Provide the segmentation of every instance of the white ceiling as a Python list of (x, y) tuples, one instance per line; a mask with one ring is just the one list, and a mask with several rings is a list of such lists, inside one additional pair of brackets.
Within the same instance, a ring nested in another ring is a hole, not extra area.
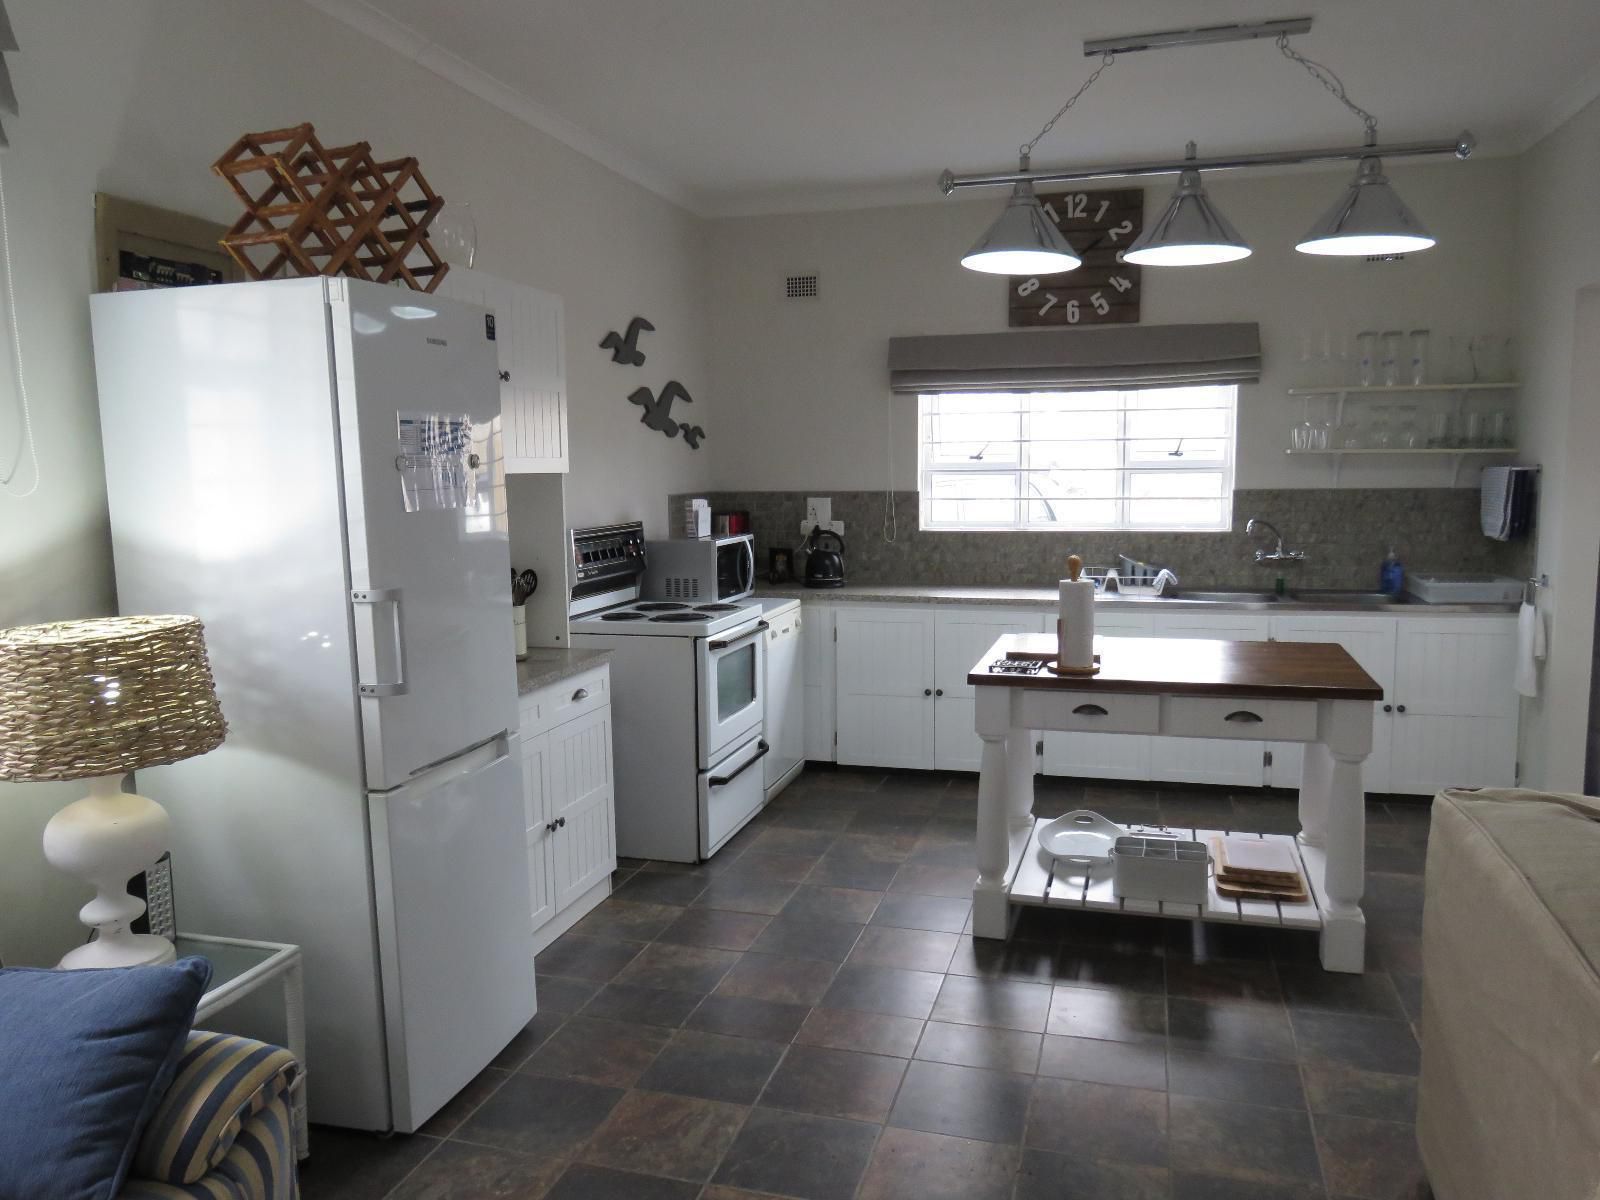
[[(1009, 169), (1017, 151), (1094, 67), (1082, 54), (1083, 39), (1242, 20), (1313, 15), (1316, 27), (1293, 44), (1341, 73), (1353, 99), (1378, 115), (1383, 140), (1447, 138), (1467, 126), (1489, 154), (1520, 150), (1600, 91), (1600, 5), (1591, 0), (1338, 0), (509, 0), (309, 0), (635, 179), (703, 214), (769, 212), (936, 197), (938, 172)], [(1204, 153), (1354, 143), (1360, 123), (1267, 41), (1149, 52), (1122, 57), (1035, 151), (1035, 166), (1101, 163), (1174, 156), (1194, 137)]]

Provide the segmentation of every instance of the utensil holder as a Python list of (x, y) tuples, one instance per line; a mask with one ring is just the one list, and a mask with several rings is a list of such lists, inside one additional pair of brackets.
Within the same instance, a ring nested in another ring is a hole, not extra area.
[(518, 605), (513, 607), (513, 621), (515, 657), (520, 660), (526, 658), (528, 650), (525, 607)]
[(1124, 836), (1116, 839), (1111, 850), (1113, 892), (1118, 898), (1202, 905), (1207, 899), (1210, 856), (1205, 845), (1194, 841)]

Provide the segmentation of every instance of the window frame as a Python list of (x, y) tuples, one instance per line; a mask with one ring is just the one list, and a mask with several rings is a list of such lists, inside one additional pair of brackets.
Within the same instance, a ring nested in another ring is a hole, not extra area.
[[(1225, 430), (1219, 437), (1203, 439), (1222, 443), (1222, 461), (1200, 465), (1180, 459), (1132, 461), (1129, 451), (1136, 442), (1152, 440), (1129, 436), (1129, 415), (1139, 411), (1129, 398), (1174, 388), (1057, 388), (995, 393), (923, 393), (918, 395), (917, 470), (920, 528), (929, 532), (1224, 532), (1231, 529), (1238, 446), (1238, 384), (1190, 384), (1229, 394), (1228, 401), (1206, 409), (1225, 413)], [(1054, 437), (1036, 439), (1041, 442), (1083, 444), (1114, 442), (1118, 448), (1116, 466), (1083, 469), (1107, 472), (1116, 477), (1115, 495), (1106, 498), (1115, 505), (1115, 520), (1105, 524), (1027, 521), (1032, 499), (1026, 492), (1028, 477), (1048, 469), (1028, 466), (1028, 449), (1034, 441), (1029, 419), (1035, 415), (1017, 397), (1056, 396), (1066, 394), (1117, 395), (1116, 414), (1116, 437), (1069, 439)], [(947, 397), (970, 401), (986, 396), (1019, 403), (1017, 456), (1005, 466), (957, 461), (931, 462), (931, 450), (937, 443), (930, 434), (929, 418), (938, 415), (930, 403)], [(1130, 481), (1137, 474), (1154, 474), (1169, 471), (1203, 472), (1218, 474), (1220, 511), (1217, 522), (1182, 523), (1176, 522), (1136, 523), (1129, 517), (1131, 501), (1156, 498), (1134, 496)], [(1015, 477), (1013, 520), (940, 522), (933, 519), (933, 477), (967, 474), (991, 478)]]

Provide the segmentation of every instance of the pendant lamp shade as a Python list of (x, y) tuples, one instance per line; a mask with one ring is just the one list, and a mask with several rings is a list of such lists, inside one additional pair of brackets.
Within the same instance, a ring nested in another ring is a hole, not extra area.
[(961, 265), (972, 270), (999, 275), (1026, 276), (1056, 274), (1076, 269), (1082, 261), (1043, 210), (1028, 182), (1018, 182), (1002, 214), (961, 260)]
[(1213, 264), (1238, 260), (1251, 255), (1251, 248), (1229, 221), (1213, 204), (1206, 193), (1198, 170), (1185, 170), (1180, 173), (1179, 184), (1161, 217), (1144, 231), (1121, 256), (1125, 261), (1143, 266), (1176, 266)]
[(1374, 156), (1361, 158), (1356, 177), (1337, 201), (1295, 247), (1302, 253), (1341, 256), (1391, 255), (1423, 250), (1433, 246), (1436, 240), (1393, 189), (1383, 173), (1380, 159)]

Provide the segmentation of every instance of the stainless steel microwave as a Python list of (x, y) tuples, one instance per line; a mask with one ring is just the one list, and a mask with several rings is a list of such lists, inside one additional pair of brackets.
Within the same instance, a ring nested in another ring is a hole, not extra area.
[(738, 534), (716, 537), (648, 542), (646, 548), (645, 594), (649, 599), (699, 603), (736, 600), (752, 594), (755, 578), (755, 558), (753, 534)]

